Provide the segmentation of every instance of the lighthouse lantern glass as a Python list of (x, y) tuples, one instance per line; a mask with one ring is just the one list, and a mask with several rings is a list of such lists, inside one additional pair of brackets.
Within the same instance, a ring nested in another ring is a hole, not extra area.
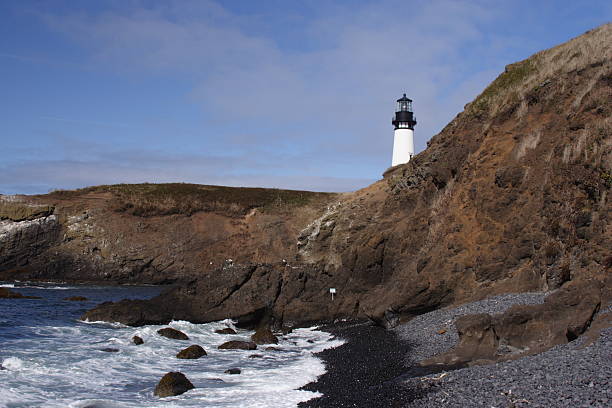
[(406, 111), (411, 112), (412, 110), (412, 103), (409, 101), (402, 101), (398, 102), (398, 111)]

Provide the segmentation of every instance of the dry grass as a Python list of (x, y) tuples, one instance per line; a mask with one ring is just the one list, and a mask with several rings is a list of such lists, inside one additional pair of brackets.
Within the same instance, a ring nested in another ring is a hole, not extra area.
[(54, 210), (54, 207), (46, 205), (33, 205), (12, 201), (6, 201), (2, 200), (0, 203), (0, 220), (7, 219), (14, 221), (18, 221), (31, 220), (37, 218), (44, 217), (52, 214)]
[(252, 208), (258, 208), (266, 212), (285, 212), (318, 200), (328, 199), (334, 195), (330, 193), (258, 188), (240, 188), (179, 183), (159, 184), (143, 183), (145, 184), (126, 184), (95, 186), (78, 190), (66, 191), (56, 191), (48, 194), (46, 197), (60, 199), (71, 199), (91, 193), (112, 193), (114, 197), (111, 201), (111, 206), (114, 211), (127, 213), (137, 216), (145, 217), (176, 214), (191, 215), (200, 211), (214, 212), (229, 216), (236, 217), (245, 216)]
[[(612, 66), (612, 23), (608, 23), (590, 31), (581, 36), (554, 48), (537, 53), (525, 60), (507, 66), (505, 72), (498, 77), (471, 103), (466, 108), (466, 113), (477, 116), (494, 115), (516, 106), (518, 116), (524, 115), (525, 107), (520, 105), (525, 99), (527, 94), (547, 85), (551, 81), (562, 74), (580, 70), (590, 67), (598, 70), (594, 80), (590, 83), (591, 87), (595, 84), (598, 78), (609, 73)], [(579, 89), (573, 105), (579, 105), (590, 89)], [(571, 84), (561, 84), (561, 86), (571, 86)]]

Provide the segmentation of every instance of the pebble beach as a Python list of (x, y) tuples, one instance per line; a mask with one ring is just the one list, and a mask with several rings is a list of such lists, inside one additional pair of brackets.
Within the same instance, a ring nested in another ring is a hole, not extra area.
[[(579, 338), (567, 344), (557, 346), (541, 354), (496, 364), (444, 370), (433, 373), (420, 373), (414, 369), (418, 362), (450, 349), (457, 343), (458, 339), (453, 323), (456, 318), (465, 314), (484, 313), (499, 314), (514, 305), (525, 305), (542, 303), (547, 293), (523, 293), (498, 296), (452, 308), (445, 308), (421, 315), (390, 331), (362, 322), (345, 323), (321, 328), (347, 341), (342, 346), (324, 351), (318, 355), (325, 361), (327, 371), (318, 381), (307, 385), (305, 389), (322, 392), (325, 396), (302, 403), (300, 407), (487, 407), (503, 408), (512, 407), (609, 407), (612, 403), (612, 328), (603, 330), (597, 341), (587, 345)], [(357, 377), (360, 373), (367, 373), (361, 379)]]

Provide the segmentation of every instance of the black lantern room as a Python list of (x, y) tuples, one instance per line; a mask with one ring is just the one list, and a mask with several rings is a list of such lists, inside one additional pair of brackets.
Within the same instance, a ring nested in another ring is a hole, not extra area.
[(403, 97), (397, 100), (397, 109), (395, 115), (396, 116), (392, 119), (392, 123), (396, 129), (402, 129), (402, 128), (414, 130), (414, 126), (417, 124), (416, 119), (413, 113), (412, 108), (412, 100), (406, 97), (406, 94), (403, 94)]

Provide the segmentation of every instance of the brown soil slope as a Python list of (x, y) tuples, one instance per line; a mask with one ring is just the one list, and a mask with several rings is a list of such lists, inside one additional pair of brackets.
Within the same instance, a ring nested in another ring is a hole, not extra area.
[(164, 283), (189, 280), (229, 263), (248, 262), (278, 262), (295, 258), (295, 237), (308, 221), (324, 209), (327, 202), (335, 198), (336, 194), (256, 188), (237, 188), (184, 184), (143, 184), (92, 187), (74, 191), (60, 191), (36, 197), (5, 197), (0, 202), (0, 222), (6, 225), (0, 239), (0, 279), (51, 279), (81, 281), (105, 281), (115, 283)]

